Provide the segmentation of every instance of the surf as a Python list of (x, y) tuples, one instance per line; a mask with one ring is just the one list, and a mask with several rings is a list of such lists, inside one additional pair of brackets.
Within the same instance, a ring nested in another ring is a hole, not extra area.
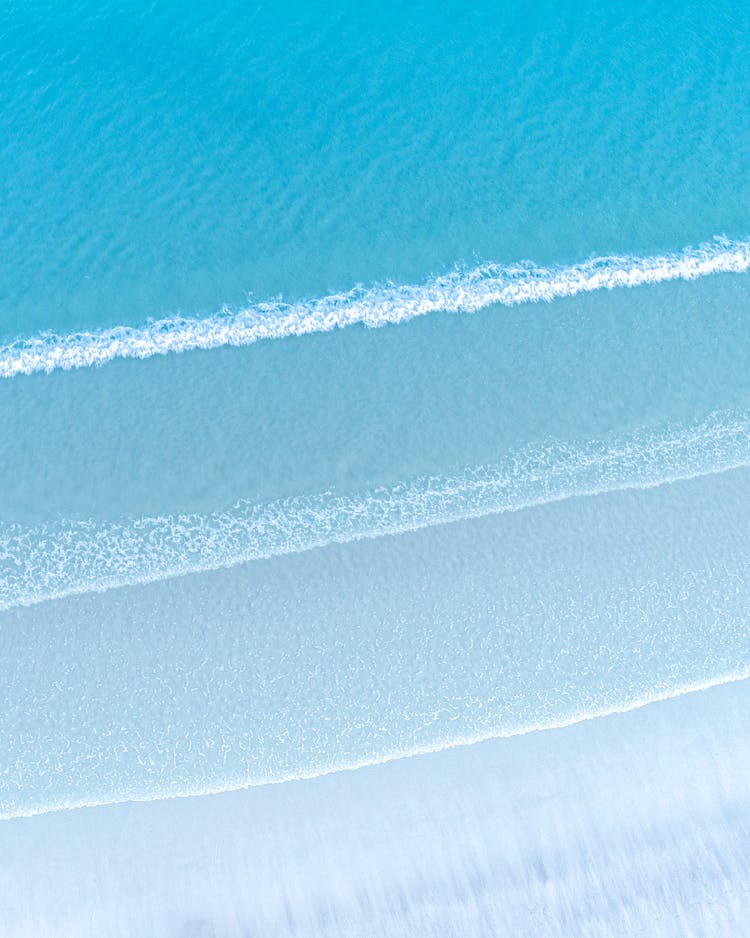
[(432, 756), (503, 740), (568, 729), (586, 723), (629, 714), (644, 708), (736, 684), (750, 683), (750, 667), (661, 691), (655, 691), (614, 706), (581, 711), (557, 720), (441, 740), (429, 745), (387, 751), (379, 756), (337, 763), (313, 769), (282, 773), (275, 777), (239, 778), (225, 780), (220, 784), (179, 788), (163, 792), (154, 791), (147, 794), (131, 791), (114, 798), (82, 798), (42, 805), (9, 808), (0, 801), (0, 822), (38, 817), (85, 808), (104, 808), (124, 804), (149, 804), (178, 799), (193, 799), (316, 780), (345, 773), (350, 773), (426, 756)]
[(339, 495), (332, 491), (259, 503), (243, 499), (227, 509), (204, 514), (185, 513), (107, 522), (65, 520), (36, 525), (0, 524), (0, 611), (85, 592), (95, 592), (236, 566), (247, 562), (360, 540), (397, 535), (438, 525), (524, 509), (561, 500), (622, 490), (651, 488), (750, 465), (750, 412), (721, 413), (694, 424), (577, 444), (552, 441), (510, 453), (496, 465), (473, 467), (456, 476), (419, 478), (353, 495)]
[(360, 324), (371, 328), (400, 323), (433, 313), (473, 313), (494, 306), (508, 307), (531, 303), (548, 302), (587, 293), (683, 280), (689, 281), (719, 273), (743, 273), (750, 269), (750, 240), (731, 240), (717, 235), (713, 240), (679, 252), (645, 256), (605, 255), (567, 266), (542, 267), (526, 261), (507, 266), (492, 262), (471, 268), (460, 267), (416, 285), (387, 283), (367, 288), (359, 285), (348, 291), (300, 302), (268, 301), (234, 310), (225, 307), (211, 316), (200, 318), (180, 316), (149, 321), (144, 326), (122, 325), (111, 328), (61, 334), (50, 331), (0, 344), (0, 378), (104, 365), (117, 359), (146, 359), (152, 356), (254, 344), (259, 341), (318, 333)]

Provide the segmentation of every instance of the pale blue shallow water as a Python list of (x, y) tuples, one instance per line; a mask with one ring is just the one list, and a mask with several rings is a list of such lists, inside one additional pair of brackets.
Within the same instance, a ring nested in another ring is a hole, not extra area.
[(750, 470), (739, 469), (655, 488), (574, 498), (513, 512), (245, 563), (228, 569), (13, 608), (2, 614), (6, 701), (0, 724), (6, 744), (0, 815), (7, 817), (68, 806), (209, 792), (304, 777), (485, 738), (563, 724), (750, 672), (747, 608), (750, 603)]
[(750, 669), (748, 473), (750, 469), (750, 186), (750, 16), (734, 3), (410, 4), (207, 5), (26, 2), (0, 11), (0, 810), (4, 819), (77, 806), (210, 793), (309, 776), (577, 721), (746, 675)]
[(750, 920), (747, 861), (750, 745), (746, 718), (750, 685), (747, 680), (552, 732), (516, 737), (307, 781), (240, 792), (146, 804), (123, 804), (7, 821), (0, 825), (0, 844), (6, 864), (0, 911), (9, 933), (24, 938), (149, 934), (183, 938), (244, 938), (249, 934), (319, 938), (369, 938), (373, 935), (463, 938), (467, 936), (524, 935), (614, 937), (641, 933), (658, 938), (746, 934)]

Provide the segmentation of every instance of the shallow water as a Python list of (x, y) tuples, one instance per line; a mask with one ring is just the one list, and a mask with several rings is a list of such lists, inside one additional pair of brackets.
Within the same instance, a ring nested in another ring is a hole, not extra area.
[(660, 936), (744, 934), (750, 921), (747, 863), (750, 747), (747, 730), (748, 682), (740, 682), (563, 729), (491, 742), (308, 781), (198, 798), (88, 809), (2, 822), (0, 844), (5, 862), (0, 911), (11, 935), (44, 937), (160, 934), (168, 938), (237, 938), (248, 935), (371, 936), (598, 935), (644, 934)]
[(0, 817), (0, 932), (16, 936), (320, 934), (740, 934), (747, 928), (744, 683), (572, 728), (567, 725), (742, 677), (750, 670), (750, 334), (747, 329), (750, 16), (734, 3), (524, 4), (300, 5), (53, 4), (36, 0), (0, 11)]
[(226, 570), (32, 605), (1, 613), (5, 678), (0, 725), (8, 743), (0, 804), (6, 817), (64, 806), (207, 792), (311, 775), (471, 740), (565, 723), (742, 674), (750, 668), (747, 620), (750, 556), (747, 489), (750, 470), (742, 469), (661, 487), (578, 498), (475, 520), (248, 563)]

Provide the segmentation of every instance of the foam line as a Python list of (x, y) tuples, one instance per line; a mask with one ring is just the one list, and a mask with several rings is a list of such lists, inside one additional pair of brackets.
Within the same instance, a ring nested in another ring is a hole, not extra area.
[(488, 264), (471, 269), (460, 268), (419, 285), (397, 285), (390, 283), (369, 288), (358, 286), (349, 291), (291, 305), (280, 301), (261, 303), (238, 310), (225, 309), (207, 318), (176, 317), (153, 321), (141, 326), (126, 326), (63, 335), (47, 332), (0, 345), (0, 378), (101, 365), (118, 358), (143, 358), (175, 352), (252, 344), (258, 340), (324, 332), (358, 323), (372, 327), (401, 322), (434, 312), (471, 313), (493, 305), (509, 306), (557, 299), (600, 290), (694, 279), (721, 272), (746, 272), (750, 267), (750, 240), (733, 241), (719, 236), (708, 243), (676, 253), (648, 256), (602, 256), (569, 266), (541, 267), (525, 261), (511, 266)]
[(641, 934), (656, 937), (746, 935), (750, 912), (750, 877), (747, 865), (747, 821), (750, 798), (750, 736), (743, 721), (748, 705), (748, 687), (735, 684), (557, 733), (481, 746), (302, 785), (274, 787), (237, 796), (175, 801), (64, 814), (1, 826), (5, 934), (20, 938), (71, 938), (96, 935), (197, 937), (241, 935), (318, 938), (373, 936), (420, 938), (543, 935), (547, 938), (582, 938)]
[(120, 798), (108, 799), (80, 799), (52, 805), (8, 810), (0, 807), (0, 822), (86, 808), (106, 807), (126, 802), (147, 803), (229, 793), (270, 785), (281, 785), (290, 782), (308, 781), (344, 772), (349, 772), (387, 764), (406, 759), (468, 747), (501, 739), (509, 739), (534, 733), (565, 729), (579, 724), (612, 716), (627, 714), (651, 705), (724, 686), (750, 680), (750, 670), (746, 669), (678, 686), (667, 690), (657, 690), (611, 707), (582, 710), (562, 719), (506, 730), (498, 730), (441, 740), (433, 744), (386, 752), (379, 757), (355, 760), (313, 770), (284, 774), (271, 778), (245, 779), (228, 779), (223, 784), (210, 787), (185, 788), (164, 793), (152, 792), (147, 795), (130, 792)]
[(250, 561), (366, 538), (400, 534), (439, 524), (517, 510), (567, 498), (633, 488), (647, 488), (750, 465), (750, 412), (718, 413), (694, 425), (573, 446), (555, 442), (512, 453), (498, 466), (474, 468), (454, 477), (419, 479), (357, 495), (324, 494), (279, 500), (263, 504), (242, 500), (229, 509), (204, 515), (185, 514), (138, 519), (124, 522), (65, 521), (41, 525), (0, 524), (0, 610), (70, 595), (156, 581), (177, 576), (229, 567)]

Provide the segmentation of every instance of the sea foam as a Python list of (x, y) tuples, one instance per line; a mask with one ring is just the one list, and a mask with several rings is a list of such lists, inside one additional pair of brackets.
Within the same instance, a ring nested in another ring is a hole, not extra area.
[(0, 610), (79, 593), (158, 581), (171, 577), (229, 567), (250, 561), (356, 540), (398, 534), (445, 523), (521, 509), (572, 497), (626, 489), (647, 488), (750, 465), (750, 412), (718, 413), (697, 424), (576, 445), (555, 442), (510, 453), (499, 464), (472, 468), (456, 476), (421, 478), (355, 495), (327, 492), (260, 503), (244, 500), (227, 509), (205, 514), (177, 514), (110, 522), (64, 521), (38, 525), (0, 524)]
[(106, 329), (60, 334), (50, 331), (0, 345), (0, 378), (101, 365), (118, 358), (143, 359), (172, 352), (249, 345), (259, 340), (324, 332), (358, 323), (371, 327), (399, 323), (433, 312), (472, 313), (493, 305), (510, 306), (557, 299), (600, 290), (695, 279), (716, 273), (742, 273), (750, 269), (750, 240), (734, 240), (718, 237), (695, 248), (687, 248), (681, 252), (640, 257), (629, 255), (599, 256), (574, 265), (545, 267), (526, 262), (505, 266), (491, 262), (471, 269), (459, 268), (418, 285), (383, 284), (368, 288), (359, 285), (348, 291), (298, 303), (262, 302), (237, 311), (226, 308), (206, 318), (176, 317), (150, 321), (142, 326), (122, 325)]
[(361, 938), (365, 936), (473, 936), (543, 934), (552, 938), (641, 934), (663, 938), (691, 935), (745, 935), (750, 917), (747, 858), (750, 746), (746, 717), (750, 687), (734, 684), (562, 730), (493, 742), (292, 785), (270, 786), (239, 793), (65, 812), (0, 824), (0, 870), (7, 885), (3, 902), (5, 928), (19, 938), (54, 938), (108, 934), (238, 938), (257, 935)]
[(310, 777), (495, 737), (559, 726), (748, 674), (747, 611), (750, 606), (750, 555), (747, 490), (750, 469), (737, 470), (649, 489), (613, 492), (413, 532), (400, 537), (362, 540), (217, 571), (9, 610), (0, 615), (4, 668), (0, 705), (0, 736), (4, 741), (0, 793), (0, 818), (77, 806), (205, 793)]

